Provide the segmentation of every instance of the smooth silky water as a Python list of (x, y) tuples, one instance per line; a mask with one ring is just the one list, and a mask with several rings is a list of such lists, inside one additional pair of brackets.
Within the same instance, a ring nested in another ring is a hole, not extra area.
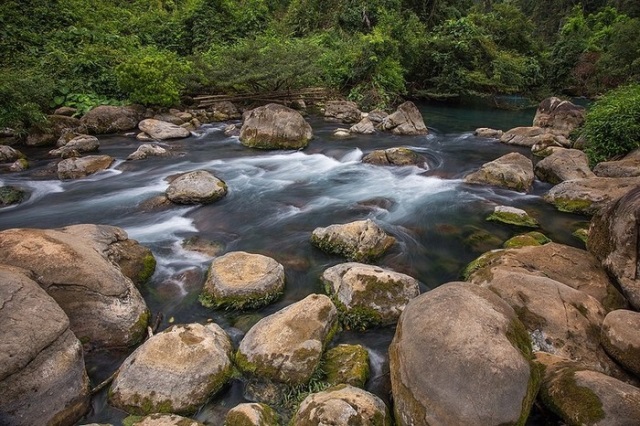
[[(32, 177), (54, 164), (41, 151), (27, 152), (32, 160), (32, 169), (24, 173), (0, 175), (0, 185), (16, 185), (32, 192), (28, 202), (0, 210), (0, 229), (20, 227), (53, 228), (82, 223), (107, 224), (124, 228), (130, 237), (151, 248), (159, 264), (153, 277), (141, 290), (154, 316), (163, 315), (159, 330), (178, 323), (216, 321), (230, 334), (236, 346), (246, 331), (255, 321), (311, 294), (323, 292), (318, 278), (325, 269), (346, 260), (319, 251), (308, 242), (313, 228), (371, 218), (397, 239), (397, 243), (377, 264), (418, 278), (422, 293), (450, 281), (459, 280), (465, 265), (485, 251), (500, 247), (502, 242), (514, 235), (528, 230), (485, 221), (495, 205), (503, 204), (523, 208), (539, 220), (542, 231), (554, 241), (580, 247), (582, 243), (570, 234), (588, 218), (558, 212), (540, 198), (550, 186), (537, 181), (531, 194), (523, 194), (498, 188), (463, 184), (462, 177), (484, 163), (515, 150), (531, 157), (529, 150), (507, 146), (493, 140), (477, 138), (472, 133), (476, 127), (508, 128), (530, 125), (535, 110), (510, 111), (422, 105), (421, 109), (431, 133), (426, 136), (402, 137), (384, 133), (338, 139), (331, 132), (344, 124), (325, 122), (321, 117), (308, 117), (316, 136), (304, 151), (260, 151), (242, 147), (237, 137), (225, 137), (222, 123), (202, 126), (191, 138), (161, 143), (175, 154), (169, 158), (154, 158), (138, 161), (123, 161), (140, 143), (132, 136), (100, 136), (100, 153), (110, 155), (118, 160), (110, 170), (77, 181), (44, 180)], [(197, 299), (212, 257), (183, 249), (182, 242), (195, 236), (218, 244), (221, 253), (240, 250), (271, 256), (285, 266), (286, 286), (283, 298), (258, 311), (236, 312), (203, 308)], [(230, 192), (223, 200), (204, 206), (150, 207), (148, 201), (164, 193), (168, 177), (199, 169), (208, 170), (227, 183)], [(360, 332), (344, 331), (332, 343), (361, 343), (371, 354), (372, 376), (366, 387), (388, 402), (390, 389), (386, 352), (395, 328), (389, 327)], [(374, 149), (407, 146), (427, 158), (425, 167), (386, 167), (363, 164), (361, 158)], [(228, 409), (244, 400), (244, 384), (236, 379), (193, 417), (208, 424), (219, 425)], [(86, 355), (87, 369), (94, 385), (111, 375), (129, 353), (116, 351), (94, 351)], [(103, 422), (119, 423), (126, 414), (107, 405), (106, 389), (93, 397), (91, 413), (80, 423)], [(539, 414), (533, 416), (528, 424), (542, 424)]]

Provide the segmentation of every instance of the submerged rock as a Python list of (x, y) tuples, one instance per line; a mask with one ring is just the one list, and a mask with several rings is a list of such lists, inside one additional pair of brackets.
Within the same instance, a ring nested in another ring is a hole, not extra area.
[(225, 418), (224, 426), (280, 426), (281, 423), (278, 414), (270, 407), (264, 404), (258, 403), (243, 403), (235, 406), (228, 412)]
[(90, 134), (102, 134), (117, 133), (135, 129), (138, 123), (143, 117), (145, 112), (145, 108), (140, 106), (112, 106), (104, 105), (93, 108), (82, 117), (81, 122)]
[(343, 312), (343, 321), (351, 328), (364, 329), (373, 325), (386, 325), (395, 323), (409, 301), (419, 295), (419, 285), (417, 280), (407, 275), (375, 266), (358, 263), (344, 263), (329, 268), (323, 272), (321, 278), (326, 290), (334, 300), (339, 309)]
[(537, 228), (540, 224), (524, 210), (508, 206), (496, 206), (492, 214), (486, 219), (489, 221), (494, 221), (519, 226)]
[(479, 170), (471, 173), (465, 177), (464, 181), (468, 183), (493, 185), (507, 188), (522, 192), (527, 192), (531, 189), (534, 179), (533, 165), (530, 159), (521, 154), (513, 152), (505, 155), (493, 161), (483, 164)]
[(240, 131), (240, 140), (243, 145), (254, 148), (265, 149), (298, 149), (305, 148), (313, 136), (311, 127), (300, 113), (282, 105), (272, 103), (252, 110), (248, 113)]
[(166, 191), (166, 195), (169, 200), (175, 203), (182, 204), (208, 204), (223, 198), (227, 193), (227, 186), (225, 182), (217, 178), (209, 172), (203, 170), (199, 170), (184, 174), (173, 180), (170, 184)]
[(414, 151), (408, 148), (400, 147), (393, 148), (389, 148), (384, 150), (376, 150), (371, 152), (362, 159), (362, 163), (366, 163), (380, 165), (385, 165), (406, 166), (410, 165), (423, 166), (425, 163), (425, 159)]
[(316, 246), (326, 252), (343, 256), (351, 260), (361, 262), (370, 262), (383, 255), (385, 251), (395, 243), (395, 239), (389, 236), (377, 225), (372, 220), (368, 219), (344, 224), (331, 225), (325, 228), (316, 228), (313, 232), (311, 238), (311, 242)]
[(236, 357), (236, 364), (243, 371), (264, 379), (295, 385), (307, 383), (319, 365), (323, 349), (335, 329), (337, 318), (337, 310), (329, 298), (323, 295), (312, 294), (304, 299), (260, 320), (242, 339)]
[(56, 302), (29, 277), (30, 272), (17, 268), (0, 265), (0, 362), (0, 423), (8, 425), (27, 426), (38, 424), (73, 424), (89, 409), (89, 381), (85, 371), (82, 346), (69, 327), (69, 319)]
[(428, 292), (412, 300), (403, 312), (389, 350), (390, 368), (396, 423), (401, 425), (430, 424), (481, 426), (504, 424), (525, 424), (538, 389), (539, 372), (531, 357), (531, 344), (528, 334), (510, 306), (489, 290), (462, 283), (448, 283)]
[(548, 192), (544, 196), (544, 200), (554, 205), (560, 211), (589, 215), (593, 215), (612, 201), (623, 196), (633, 189), (640, 185), (640, 177), (624, 178), (617, 178), (595, 177), (594, 178), (578, 179), (563, 182), (555, 186)]
[(190, 131), (178, 125), (164, 121), (153, 119), (146, 119), (138, 123), (138, 128), (152, 138), (156, 140), (178, 139), (185, 138), (190, 136)]
[(393, 134), (400, 135), (424, 135), (428, 133), (428, 130), (424, 122), (422, 115), (413, 102), (407, 101), (400, 105), (395, 112), (384, 118), (380, 126), (385, 130), (391, 130)]
[(61, 161), (57, 166), (57, 170), (58, 178), (62, 180), (79, 179), (109, 168), (114, 161), (114, 159), (107, 155), (94, 155), (92, 156), (68, 158)]
[(388, 409), (382, 400), (376, 396), (364, 390), (348, 385), (339, 385), (317, 393), (312, 393), (303, 400), (292, 420), (292, 424), (300, 426), (325, 425), (346, 425), (391, 426), (392, 422)]
[(103, 225), (75, 225), (64, 228), (44, 230), (38, 229), (11, 229), (0, 232), (0, 263), (21, 267), (32, 271), (41, 287), (60, 305), (70, 319), (71, 329), (82, 341), (98, 347), (114, 347), (129, 346), (138, 342), (145, 335), (149, 314), (145, 302), (131, 280), (124, 276), (119, 266), (110, 259), (110, 245), (127, 239), (126, 233), (119, 228)]
[(198, 324), (176, 325), (152, 337), (129, 356), (121, 366), (109, 392), (111, 404), (133, 414), (168, 413), (193, 413), (224, 385), (231, 376), (232, 365), (230, 357), (232, 350), (232, 344), (226, 333), (215, 322), (204, 325)]
[(582, 151), (573, 149), (560, 149), (538, 162), (535, 167), (535, 174), (541, 180), (553, 184), (557, 184), (567, 180), (589, 178), (595, 177), (595, 174), (589, 168), (587, 155)]
[(601, 340), (606, 352), (616, 361), (626, 369), (640, 378), (640, 336), (638, 332), (640, 329), (640, 313), (627, 310), (617, 310), (611, 312), (606, 316), (602, 325), (602, 329)]
[(270, 303), (281, 295), (285, 285), (285, 276), (283, 266), (273, 259), (259, 254), (253, 254), (239, 251), (229, 253), (214, 259), (210, 267), (207, 279), (204, 286), (202, 295), (200, 299), (205, 306), (230, 308), (237, 309), (261, 307)]
[(330, 101), (326, 102), (324, 114), (325, 119), (336, 120), (345, 123), (355, 123), (360, 121), (362, 114), (356, 103), (351, 101), (338, 100), (336, 101)]
[(326, 381), (332, 385), (347, 384), (356, 387), (363, 388), (369, 377), (370, 372), (369, 361), (369, 355), (366, 349), (362, 345), (341, 344), (325, 352), (322, 364), (323, 368), (326, 373)]

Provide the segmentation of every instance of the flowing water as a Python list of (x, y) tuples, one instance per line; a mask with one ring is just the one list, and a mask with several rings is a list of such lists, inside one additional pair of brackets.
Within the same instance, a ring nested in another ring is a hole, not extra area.
[[(532, 192), (526, 195), (503, 189), (463, 184), (461, 178), (484, 163), (516, 149), (529, 157), (529, 151), (472, 136), (476, 127), (508, 128), (530, 124), (535, 111), (508, 111), (421, 106), (430, 135), (404, 138), (383, 133), (339, 139), (331, 134), (340, 125), (309, 116), (316, 137), (304, 151), (261, 151), (244, 148), (236, 138), (223, 135), (224, 124), (205, 125), (188, 139), (163, 143), (175, 156), (130, 162), (123, 160), (140, 145), (133, 136), (100, 136), (100, 152), (119, 159), (110, 170), (74, 182), (32, 177), (51, 166), (52, 160), (37, 152), (28, 152), (33, 161), (29, 172), (0, 176), (0, 185), (15, 185), (32, 191), (30, 198), (21, 205), (0, 209), (0, 230), (17, 227), (55, 228), (78, 223), (108, 224), (123, 227), (131, 237), (152, 249), (159, 264), (153, 278), (141, 290), (154, 316), (162, 313), (161, 330), (173, 323), (215, 321), (226, 329), (236, 344), (254, 321), (322, 289), (318, 277), (327, 268), (345, 260), (317, 251), (308, 241), (314, 227), (371, 218), (397, 239), (397, 244), (376, 263), (419, 279), (423, 292), (459, 278), (465, 265), (483, 252), (497, 247), (520, 230), (484, 220), (497, 204), (522, 207), (539, 220), (544, 233), (557, 242), (578, 246), (582, 244), (570, 234), (584, 217), (559, 213), (540, 198), (549, 186), (537, 181)], [(241, 250), (272, 256), (286, 267), (286, 291), (278, 302), (257, 311), (240, 313), (209, 310), (196, 301), (212, 257), (182, 248), (183, 241), (195, 236), (214, 243), (220, 253)], [(197, 169), (209, 170), (228, 184), (229, 194), (223, 200), (204, 206), (152, 207), (149, 200), (164, 193), (168, 177)], [(334, 343), (362, 343), (371, 353), (372, 377), (366, 387), (388, 401), (389, 383), (386, 351), (395, 330), (390, 327), (363, 332), (343, 332)], [(424, 167), (383, 167), (360, 163), (361, 158), (373, 149), (408, 146), (428, 159)], [(194, 417), (208, 424), (220, 424), (227, 409), (244, 400), (243, 382), (236, 380)], [(113, 351), (89, 353), (86, 358), (88, 372), (95, 385), (112, 373), (127, 354)], [(107, 406), (105, 390), (92, 399), (92, 410), (83, 422), (119, 422), (126, 414)]]

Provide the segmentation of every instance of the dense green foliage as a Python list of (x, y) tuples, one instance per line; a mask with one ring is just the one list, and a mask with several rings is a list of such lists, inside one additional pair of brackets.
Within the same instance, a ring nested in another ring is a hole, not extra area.
[(627, 153), (640, 147), (640, 83), (618, 88), (610, 92), (594, 104), (587, 113), (586, 122), (582, 130), (582, 134), (587, 142), (585, 150), (592, 165)]
[(367, 107), (386, 106), (403, 96), (456, 99), (480, 96), (492, 98), (508, 93), (535, 97), (556, 93), (596, 96), (620, 85), (640, 81), (640, 7), (635, 0), (166, 0), (115, 0), (107, 2), (87, 2), (83, 0), (6, 0), (0, 3), (0, 97), (0, 125), (23, 130), (40, 122), (53, 107), (64, 105), (79, 107), (80, 114), (96, 104), (130, 102), (162, 106), (178, 105), (183, 95), (226, 92), (235, 93), (286, 90), (319, 85), (338, 90)]

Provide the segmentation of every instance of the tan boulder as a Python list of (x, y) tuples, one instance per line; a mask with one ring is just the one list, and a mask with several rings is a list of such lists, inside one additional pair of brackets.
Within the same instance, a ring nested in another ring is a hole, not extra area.
[(595, 177), (588, 164), (588, 159), (586, 155), (583, 151), (572, 149), (560, 149), (538, 162), (535, 167), (535, 174), (541, 180), (553, 184), (557, 184), (567, 180), (588, 178)]
[(240, 131), (240, 140), (243, 145), (254, 148), (265, 149), (298, 149), (305, 148), (313, 136), (311, 127), (300, 113), (282, 105), (271, 103), (250, 111), (247, 115)]
[(82, 117), (81, 124), (85, 126), (87, 130), (90, 134), (102, 134), (117, 133), (135, 129), (138, 123), (143, 117), (145, 112), (145, 108), (140, 106), (112, 106), (104, 105), (93, 108)]
[(351, 260), (361, 262), (370, 262), (383, 255), (385, 251), (395, 243), (395, 239), (387, 235), (376, 223), (369, 219), (343, 224), (339, 224), (331, 225), (325, 228), (319, 227), (312, 232), (311, 241), (314, 245), (326, 252), (341, 255)]
[(324, 114), (325, 119), (334, 120), (346, 123), (355, 123), (360, 121), (362, 114), (355, 102), (340, 100), (330, 101), (326, 102)]
[(620, 178), (594, 177), (595, 178), (577, 179), (563, 182), (555, 186), (544, 195), (544, 200), (556, 206), (557, 210), (568, 212), (589, 215), (593, 215), (612, 201), (623, 196), (633, 189), (640, 185), (640, 177)]
[(93, 156), (67, 158), (58, 163), (57, 168), (57, 174), (59, 179), (64, 180), (79, 179), (104, 170), (108, 169), (115, 160), (111, 156), (105, 155), (91, 155)]
[(601, 339), (603, 346), (608, 354), (627, 370), (631, 372), (640, 378), (640, 335), (638, 332), (640, 329), (640, 313), (628, 310), (617, 310), (611, 312), (606, 316), (602, 325), (602, 330)]
[(422, 115), (413, 102), (408, 101), (398, 106), (395, 112), (384, 118), (380, 125), (383, 130), (391, 130), (394, 135), (423, 135), (428, 134), (428, 130), (424, 122)]
[(522, 192), (527, 192), (531, 189), (534, 179), (534, 174), (533, 165), (530, 159), (519, 153), (514, 152), (505, 155), (493, 161), (483, 164), (480, 169), (467, 175), (463, 180), (468, 183), (499, 186)]

